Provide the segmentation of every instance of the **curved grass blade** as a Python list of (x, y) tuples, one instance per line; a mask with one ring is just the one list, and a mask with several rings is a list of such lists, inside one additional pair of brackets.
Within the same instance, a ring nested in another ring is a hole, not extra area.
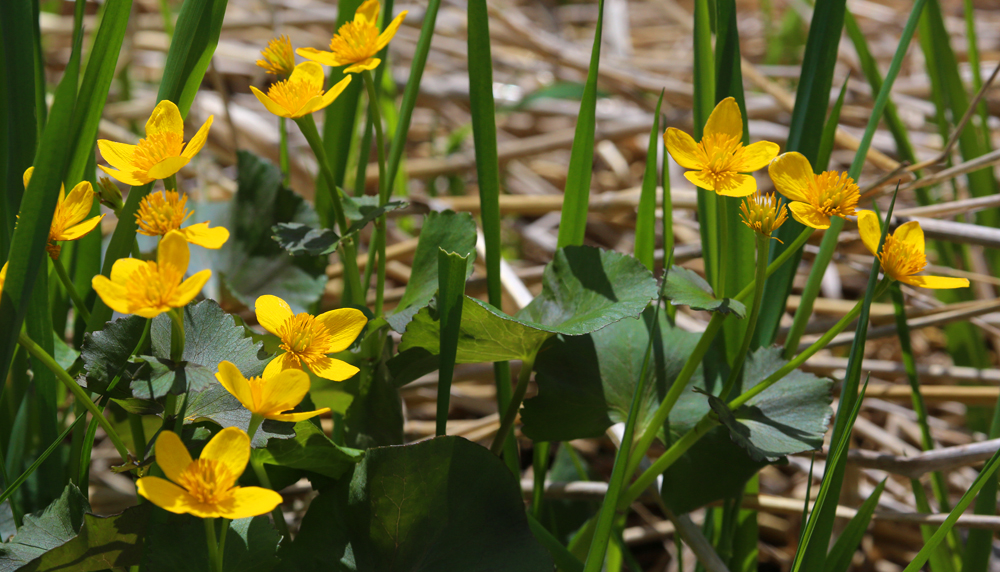
[(654, 271), (656, 191), (657, 193), (658, 171), (657, 167), (658, 147), (660, 143), (660, 114), (663, 97), (662, 90), (655, 109), (653, 125), (650, 136), (646, 163), (637, 213), (634, 250), (636, 258), (640, 260), (650, 271)]
[(859, 545), (870, 523), (880, 497), (885, 487), (886, 481), (885, 479), (879, 483), (871, 494), (857, 511), (831, 549), (824, 568), (824, 572), (847, 572), (853, 556)]

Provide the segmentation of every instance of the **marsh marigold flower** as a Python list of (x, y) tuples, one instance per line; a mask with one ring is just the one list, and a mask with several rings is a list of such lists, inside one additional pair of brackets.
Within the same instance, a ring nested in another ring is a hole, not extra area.
[(173, 231), (179, 231), (188, 243), (211, 249), (218, 249), (229, 239), (229, 231), (222, 227), (209, 228), (208, 221), (181, 228), (181, 224), (194, 213), (186, 208), (187, 196), (181, 196), (177, 191), (165, 191), (149, 194), (140, 201), (138, 211), (135, 216), (139, 233), (148, 236), (164, 236)]
[(107, 305), (117, 312), (151, 318), (175, 308), (182, 308), (192, 301), (199, 293), (211, 275), (211, 270), (203, 270), (184, 280), (190, 257), (188, 243), (179, 231), (171, 231), (159, 243), (156, 262), (125, 258), (115, 261), (112, 268), (110, 279), (102, 275), (95, 276), (92, 280), (93, 288)]
[(387, 25), (380, 35), (377, 24), (380, 8), (379, 0), (367, 0), (357, 9), (353, 21), (343, 24), (330, 41), (330, 51), (322, 51), (311, 48), (300, 48), (295, 52), (301, 56), (327, 66), (336, 67), (349, 65), (343, 73), (355, 73), (375, 69), (382, 61), (374, 56), (386, 46), (394, 36), (408, 11), (403, 11)]
[(297, 369), (285, 369), (274, 375), (265, 374), (259, 377), (246, 378), (235, 365), (227, 361), (222, 361), (219, 365), (216, 377), (224, 388), (241, 402), (243, 406), (253, 414), (266, 419), (294, 422), (305, 420), (330, 411), (329, 407), (307, 412), (291, 412), (302, 400), (310, 389), (310, 378), (305, 372)]
[(881, 229), (878, 217), (874, 212), (865, 210), (858, 213), (858, 223), (860, 235), (865, 245), (879, 260), (883, 270), (889, 278), (910, 285), (933, 289), (947, 289), (969, 287), (969, 281), (963, 278), (932, 276), (916, 276), (926, 265), (924, 232), (917, 221), (910, 221), (900, 225), (892, 234), (887, 234), (881, 253), (877, 252), (881, 234)]
[(701, 141), (697, 142), (688, 134), (676, 128), (668, 128), (663, 137), (667, 150), (678, 164), (689, 171), (684, 173), (685, 177), (699, 188), (713, 191), (724, 196), (743, 197), (753, 194), (757, 189), (756, 180), (748, 174), (764, 167), (778, 154), (779, 148), (774, 142), (762, 141), (743, 147), (743, 124), (741, 112), (734, 98), (730, 97), (720, 102), (712, 112), (704, 128)]
[(287, 302), (275, 296), (265, 295), (256, 299), (255, 310), (258, 321), (263, 328), (280, 339), (280, 348), (285, 352), (275, 357), (265, 368), (264, 377), (272, 376), (285, 369), (302, 369), (306, 365), (317, 376), (336, 381), (343, 381), (356, 374), (359, 369), (343, 361), (328, 357), (327, 354), (345, 351), (360, 333), (367, 321), (363, 313), (357, 309), (345, 308), (334, 310), (315, 316), (305, 313), (294, 314)]
[(860, 195), (860, 191), (854, 180), (845, 173), (830, 171), (817, 175), (806, 157), (797, 152), (788, 152), (780, 156), (771, 163), (768, 172), (777, 190), (792, 202), (788, 205), (794, 219), (805, 225), (817, 229), (829, 229), (831, 217), (836, 216), (843, 218), (854, 214)]
[[(87, 219), (92, 209), (95, 196), (91, 183), (84, 181), (76, 185), (67, 196), (65, 192), (65, 187), (61, 186), (57, 203), (50, 228), (46, 250), (52, 259), (58, 259), (61, 250), (60, 241), (69, 241), (78, 240), (95, 229), (105, 215), (101, 215)], [(26, 190), (35, 167), (29, 167), (23, 174), (23, 183)]]
[(260, 102), (272, 113), (280, 117), (295, 119), (325, 108), (333, 102), (352, 80), (348, 76), (323, 93), (325, 77), (321, 66), (313, 62), (305, 62), (296, 66), (288, 79), (271, 84), (266, 95), (255, 87), (251, 86), (251, 90)]
[(744, 223), (758, 234), (765, 237), (771, 238), (773, 233), (788, 219), (784, 206), (771, 194), (747, 196), (740, 205), (741, 217)]
[(156, 180), (165, 179), (175, 174), (188, 163), (203, 147), (207, 139), (214, 117), (210, 116), (188, 143), (184, 145), (184, 123), (178, 108), (172, 101), (162, 100), (154, 109), (146, 125), (145, 138), (140, 140), (137, 146), (105, 140), (98, 140), (98, 147), (102, 156), (115, 170), (103, 166), (99, 167), (115, 179), (132, 186), (140, 186)]
[(231, 427), (223, 429), (213, 437), (203, 449), (199, 459), (193, 460), (180, 438), (170, 430), (160, 433), (155, 445), (156, 461), (168, 479), (153, 476), (141, 477), (136, 483), (138, 493), (159, 507), (177, 514), (190, 514), (202, 518), (240, 519), (269, 513), (283, 501), (281, 495), (274, 491), (259, 487), (238, 487), (236, 482), (246, 468), (250, 455), (250, 441), (248, 435), (240, 429)]
[(263, 59), (256, 61), (256, 65), (264, 69), (267, 73), (277, 75), (286, 76), (290, 75), (295, 67), (295, 63), (294, 52), (290, 40), (287, 36), (283, 35), (269, 41), (268, 45), (261, 52)]

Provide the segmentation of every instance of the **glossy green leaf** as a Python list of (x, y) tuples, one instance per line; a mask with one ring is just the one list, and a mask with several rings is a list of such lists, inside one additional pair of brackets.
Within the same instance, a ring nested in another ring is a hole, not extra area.
[[(342, 388), (353, 396), (353, 400), (344, 418), (345, 430), (345, 441), (348, 446), (360, 449), (366, 449), (370, 447), (402, 444), (404, 440), (403, 430), (404, 424), (402, 402), (399, 392), (386, 363), (392, 354), (391, 340), (385, 340), (380, 360), (375, 361), (374, 365), (342, 384)], [(372, 330), (363, 342), (362, 347), (383, 340), (384, 332)]]
[[(175, 515), (157, 508), (151, 517), (142, 560), (142, 570), (149, 572), (174, 572), (178, 570), (189, 572), (210, 572), (205, 530), (203, 520), (190, 515)], [(278, 564), (276, 553), (280, 537), (266, 515), (232, 521), (228, 530), (223, 557), (223, 572), (269, 572)]]
[(105, 394), (109, 385), (119, 375), (123, 376), (113, 396), (121, 398), (126, 397), (130, 394), (127, 390), (131, 377), (137, 367), (129, 367), (129, 359), (142, 334), (147, 319), (138, 316), (130, 315), (107, 323), (103, 329), (85, 334), (81, 354), (84, 366), (85, 379), (81, 384), (92, 392)]
[(130, 385), (133, 397), (144, 400), (157, 400), (164, 397), (168, 394), (180, 395), (186, 393), (197, 394), (205, 391), (217, 383), (214, 376), (215, 368), (209, 368), (193, 363), (182, 363), (176, 364), (166, 359), (149, 356), (139, 356), (142, 366), (134, 375)]
[(686, 305), (693, 309), (732, 314), (739, 318), (746, 317), (746, 308), (741, 302), (728, 298), (717, 298), (708, 282), (693, 271), (675, 265), (670, 268), (666, 278), (666, 284), (663, 289), (663, 294), (673, 305), (678, 306)]
[[(273, 239), (284, 249), (294, 256), (318, 256), (330, 254), (337, 250), (340, 242), (343, 238), (354, 236), (368, 224), (385, 213), (405, 207), (408, 204), (403, 201), (391, 201), (381, 206), (375, 205), (360, 205), (356, 217), (347, 216), (352, 223), (343, 237), (337, 235), (332, 229), (324, 228), (317, 228), (301, 223), (280, 223), (272, 227)], [(350, 202), (349, 198), (345, 196), (344, 203)]]
[(519, 483), (498, 458), (480, 446), (457, 437), (441, 437), (406, 446), (369, 449), (349, 480), (345, 477), (313, 499), (296, 538), (280, 555), (290, 570), (332, 569), (425, 572), (551, 572), (552, 560), (530, 533), (523, 508)]
[(266, 448), (254, 451), (254, 459), (266, 464), (303, 470), (334, 479), (338, 478), (360, 461), (364, 456), (362, 451), (340, 447), (330, 440), (312, 420), (306, 420), (295, 423), (295, 437), (291, 439), (270, 441)]

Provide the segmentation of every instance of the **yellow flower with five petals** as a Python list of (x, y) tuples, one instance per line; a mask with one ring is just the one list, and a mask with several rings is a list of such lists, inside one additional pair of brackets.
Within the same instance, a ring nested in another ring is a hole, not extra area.
[[(58, 259), (61, 249), (58, 241), (69, 241), (78, 240), (95, 229), (103, 218), (104, 214), (87, 219), (92, 209), (95, 196), (91, 182), (83, 181), (76, 185), (67, 196), (65, 192), (65, 187), (61, 186), (57, 203), (50, 228), (46, 250), (53, 259)], [(23, 183), (26, 190), (35, 167), (30, 167), (23, 173)]]
[(756, 180), (749, 174), (766, 166), (778, 154), (779, 148), (774, 142), (762, 141), (745, 146), (742, 142), (743, 130), (742, 114), (734, 98), (728, 97), (719, 103), (712, 112), (704, 128), (701, 141), (697, 142), (688, 134), (676, 128), (668, 128), (664, 135), (667, 150), (678, 164), (689, 171), (684, 172), (685, 177), (699, 188), (714, 191), (720, 195), (736, 197), (745, 197), (757, 191)]
[(263, 68), (267, 73), (275, 75), (287, 76), (291, 74), (295, 66), (294, 52), (290, 40), (287, 36), (283, 35), (269, 41), (268, 45), (261, 51), (263, 59), (255, 61), (257, 66)]
[(172, 101), (164, 100), (157, 104), (146, 124), (145, 138), (140, 140), (137, 146), (106, 140), (98, 140), (98, 147), (102, 156), (114, 169), (110, 169), (102, 165), (99, 167), (115, 179), (132, 186), (144, 185), (155, 180), (165, 179), (175, 174), (189, 162), (202, 148), (206, 142), (214, 116), (210, 116), (188, 143), (184, 145), (184, 123), (178, 108)]
[(171, 431), (163, 431), (157, 439), (155, 446), (156, 461), (167, 478), (148, 476), (140, 478), (136, 483), (138, 493), (159, 507), (176, 514), (190, 514), (202, 518), (241, 519), (269, 513), (282, 502), (281, 494), (261, 487), (240, 487), (235, 484), (244, 471), (250, 456), (250, 439), (240, 428), (228, 427), (216, 434), (203, 449), (199, 459), (193, 460), (180, 438)]
[(280, 421), (296, 422), (304, 420), (329, 412), (329, 407), (307, 412), (291, 412), (302, 400), (310, 389), (310, 379), (307, 373), (298, 369), (286, 369), (272, 375), (265, 374), (258, 377), (245, 378), (235, 365), (227, 361), (221, 361), (218, 366), (217, 379), (226, 390), (240, 401), (242, 405), (254, 415), (258, 415), (262, 418)]
[(858, 213), (858, 225), (861, 238), (867, 249), (877, 256), (885, 273), (889, 278), (909, 285), (933, 289), (948, 289), (969, 287), (969, 281), (964, 278), (918, 275), (926, 265), (924, 233), (917, 221), (910, 221), (900, 225), (892, 234), (887, 234), (880, 254), (877, 252), (881, 234), (881, 229), (878, 217), (873, 211), (864, 210)]
[(148, 236), (164, 236), (173, 231), (179, 231), (189, 243), (212, 249), (219, 249), (229, 239), (229, 231), (222, 227), (209, 228), (210, 221), (194, 224), (181, 229), (181, 225), (194, 213), (186, 208), (187, 195), (182, 196), (176, 191), (163, 191), (149, 194), (141, 200), (135, 216), (139, 233)]
[(346, 308), (334, 310), (315, 316), (305, 313), (294, 314), (287, 302), (275, 296), (265, 295), (256, 299), (255, 310), (258, 321), (263, 328), (280, 339), (283, 353), (275, 357), (265, 368), (264, 377), (273, 376), (286, 369), (302, 369), (305, 365), (317, 376), (335, 381), (342, 381), (348, 379), (358, 372), (358, 368), (343, 361), (331, 358), (327, 354), (344, 351), (353, 343), (367, 322), (367, 318), (358, 309)]
[(260, 102), (273, 114), (280, 117), (296, 119), (320, 110), (331, 104), (347, 86), (352, 79), (348, 76), (323, 93), (325, 77), (321, 66), (313, 62), (305, 62), (296, 66), (288, 79), (271, 84), (266, 95), (252, 85), (251, 90)]
[(110, 279), (102, 275), (95, 276), (92, 280), (93, 288), (107, 305), (114, 310), (123, 314), (133, 314), (148, 318), (152, 318), (173, 308), (182, 308), (192, 301), (199, 293), (211, 275), (211, 270), (203, 270), (184, 280), (188, 267), (190, 255), (188, 243), (179, 231), (171, 231), (158, 244), (157, 262), (126, 258), (115, 261), (112, 268)]
[(379, 0), (367, 0), (357, 9), (353, 21), (343, 24), (330, 41), (330, 51), (322, 51), (311, 48), (300, 48), (295, 52), (301, 56), (327, 66), (336, 67), (349, 65), (343, 73), (356, 73), (375, 69), (382, 61), (374, 56), (388, 44), (397, 32), (408, 11), (403, 11), (387, 25), (380, 35), (377, 24), (380, 8)]
[(797, 152), (788, 152), (780, 156), (769, 165), (769, 174), (777, 190), (792, 202), (788, 205), (794, 219), (802, 224), (817, 229), (829, 229), (831, 217), (836, 216), (843, 218), (854, 214), (860, 197), (860, 191), (854, 180), (845, 173), (829, 171), (817, 175), (806, 157)]

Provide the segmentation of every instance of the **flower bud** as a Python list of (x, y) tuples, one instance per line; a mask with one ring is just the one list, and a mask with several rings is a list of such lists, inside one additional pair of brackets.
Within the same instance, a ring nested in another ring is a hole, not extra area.
[(742, 221), (749, 227), (761, 236), (771, 238), (773, 233), (788, 219), (785, 207), (779, 203), (773, 194), (758, 194), (746, 197), (740, 207)]

